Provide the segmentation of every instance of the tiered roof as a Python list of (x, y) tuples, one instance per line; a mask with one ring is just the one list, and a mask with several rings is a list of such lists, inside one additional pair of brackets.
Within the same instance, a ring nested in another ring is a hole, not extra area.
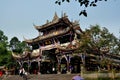
[(38, 41), (42, 40), (56, 36), (65, 34), (71, 30), (71, 29), (76, 30), (74, 31), (78, 34), (82, 33), (82, 31), (79, 25), (79, 22), (78, 21), (72, 22), (71, 23), (66, 15), (65, 15), (60, 18), (58, 17), (56, 13), (55, 14), (52, 21), (50, 22), (47, 21), (47, 23), (41, 26), (38, 26), (34, 25), (35, 29), (38, 29), (36, 30), (40, 31), (46, 28), (51, 27), (54, 25), (56, 25), (60, 23), (64, 23), (68, 25), (70, 27), (68, 28), (67, 28), (64, 30), (57, 32), (57, 34), (55, 34), (56, 32), (56, 30), (54, 34), (54, 32), (50, 34), (45, 36), (46, 35), (42, 36), (37, 36), (36, 38), (27, 40), (26, 38), (25, 41), (25, 42), (30, 43), (38, 42)]
[(41, 30), (43, 29), (51, 26), (57, 24), (61, 21), (65, 22), (66, 23), (67, 21), (67, 24), (71, 24), (72, 23), (68, 20), (67, 16), (63, 16), (62, 18), (59, 18), (56, 13), (55, 14), (52, 21), (50, 22), (47, 20), (46, 24), (39, 26), (35, 26), (37, 25), (33, 26), (36, 28), (34, 29)]

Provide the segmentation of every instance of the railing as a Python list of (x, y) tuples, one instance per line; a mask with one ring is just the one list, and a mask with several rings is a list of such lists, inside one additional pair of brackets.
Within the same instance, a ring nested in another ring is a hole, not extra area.
[(38, 39), (41, 40), (39, 39), (43, 39), (54, 36), (65, 33), (70, 30), (70, 27), (66, 27), (68, 28), (61, 30), (50, 33), (46, 35), (43, 35), (35, 39), (34, 40), (34, 41), (38, 41)]

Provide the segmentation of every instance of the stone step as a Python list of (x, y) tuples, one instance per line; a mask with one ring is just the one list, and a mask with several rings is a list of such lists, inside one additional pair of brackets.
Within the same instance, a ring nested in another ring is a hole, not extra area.
[[(28, 79), (26, 80), (71, 80), (73, 76), (77, 75), (75, 74), (42, 74), (38, 75), (28, 75)], [(25, 80), (23, 78), (18, 75), (10, 75), (6, 77), (3, 77), (5, 78), (1, 80)]]

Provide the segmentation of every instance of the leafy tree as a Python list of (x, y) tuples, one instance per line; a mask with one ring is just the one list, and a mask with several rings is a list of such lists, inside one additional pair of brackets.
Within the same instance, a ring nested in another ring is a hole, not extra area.
[(112, 34), (108, 31), (108, 29), (104, 27), (102, 28), (98, 25), (93, 26), (92, 24), (90, 27), (90, 29), (86, 29), (84, 32), (84, 34), (81, 34), (80, 38), (81, 36), (81, 39), (79, 41), (80, 46), (78, 50), (74, 51), (78, 53), (87, 54), (96, 53), (101, 55), (102, 59), (96, 59), (99, 60), (100, 63), (99, 63), (101, 66), (106, 65), (108, 68), (111, 62), (112, 64), (112, 61), (111, 61), (105, 57), (103, 57), (104, 55), (101, 51), (102, 48), (108, 49), (108, 52), (106, 53), (112, 54), (116, 54), (116, 51), (118, 54), (119, 50), (119, 44), (120, 44), (118, 39)]
[(20, 49), (21, 47), (22, 52), (26, 50), (31, 51), (30, 47), (26, 45), (28, 44), (24, 41), (23, 40), (20, 44)]
[(3, 31), (1, 29), (0, 32), (0, 66), (6, 65), (10, 62), (8, 61), (11, 61), (11, 56), (10, 58), (11, 54), (8, 50), (7, 47), (8, 49), (8, 40), (7, 36), (5, 36)]
[(1, 29), (0, 31), (0, 54), (5, 54), (7, 52), (7, 48), (8, 40), (7, 36), (5, 36), (3, 31)]
[(19, 46), (20, 42), (17, 37), (13, 37), (10, 41), (10, 46), (12, 50), (17, 49), (19, 49)]
[[(80, 11), (79, 15), (83, 15), (87, 17), (87, 15), (86, 8), (91, 7), (96, 7), (98, 2), (103, 1), (108, 1), (106, 0), (73, 0), (79, 3), (78, 4), (81, 6), (79, 7), (83, 7), (85, 8), (81, 11)], [(66, 2), (70, 3), (72, 1), (70, 0), (56, 0), (55, 3), (59, 5), (60, 5), (64, 2)]]
[(25, 42), (23, 41), (24, 42), (19, 41), (17, 37), (13, 37), (10, 41), (10, 43), (8, 46), (8, 40), (7, 36), (5, 36), (3, 31), (1, 29), (0, 32), (0, 66), (6, 65), (5, 66), (9, 68), (10, 68), (15, 65), (14, 60), (12, 56), (11, 51), (9, 51), (9, 47), (10, 48), (14, 51), (18, 53), (20, 53), (25, 49), (26, 49), (27, 46)]
[(28, 50), (27, 45), (23, 40), (22, 42), (20, 41), (19, 40), (17, 37), (13, 37), (10, 41), (10, 47), (12, 50), (12, 51), (17, 53), (21, 53), (27, 48)]
[(99, 52), (100, 48), (104, 47), (108, 47), (110, 51), (110, 53), (114, 53), (114, 51), (116, 47), (118, 44), (117, 45), (118, 42), (116, 37), (108, 31), (108, 29), (104, 27), (102, 28), (101, 29), (99, 25), (94, 25), (96, 26), (91, 26), (89, 30), (87, 29), (85, 33), (88, 35), (86, 36), (90, 36), (87, 38), (90, 38), (89, 45), (91, 45), (92, 49), (97, 49)]
[(120, 54), (120, 39), (118, 39), (118, 46), (116, 46), (116, 53)]

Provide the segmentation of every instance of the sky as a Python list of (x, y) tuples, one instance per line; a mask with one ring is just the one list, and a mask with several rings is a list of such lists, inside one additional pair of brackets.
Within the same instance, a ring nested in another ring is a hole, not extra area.
[(25, 37), (27, 39), (32, 39), (38, 36), (38, 31), (34, 28), (33, 24), (37, 25), (41, 25), (45, 24), (47, 20), (51, 21), (52, 20), (55, 13), (55, 11), (60, 18), (62, 14), (62, 13), (66, 13), (70, 21), (79, 20), (79, 23), (82, 30), (89, 29), (90, 25), (95, 25), (97, 24), (101, 26), (99, 27), (106, 27), (109, 31), (109, 32), (114, 34), (115, 36), (119, 38), (120, 34), (119, 31), (120, 33), (120, 0), (109, 0), (106, 2), (101, 2), (97, 3), (97, 7), (90, 7), (86, 9), (89, 17), (79, 16), (79, 12), (85, 7), (79, 7), (79, 4), (74, 0), (70, 0), (73, 1), (69, 3), (65, 2), (61, 4), (63, 5), (58, 6), (60, 5), (55, 4), (55, 0), (0, 0), (0, 28), (8, 38), (10, 40), (12, 39), (10, 38), (16, 37), (21, 41), (25, 40), (24, 39), (23, 37)]

